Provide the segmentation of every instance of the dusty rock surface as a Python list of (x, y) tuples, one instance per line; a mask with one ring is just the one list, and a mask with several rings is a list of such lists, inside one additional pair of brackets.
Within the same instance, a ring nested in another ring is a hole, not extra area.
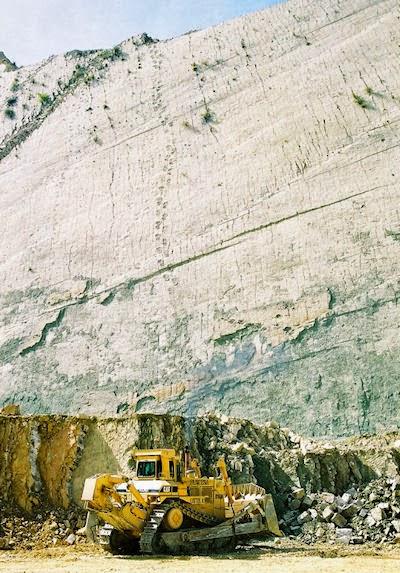
[(191, 416), (212, 410), (260, 421), (273, 418), (303, 434), (346, 435), (399, 427), (399, 237), (400, 30), (398, 0), (291, 0), (266, 10), (166, 42), (154, 42), (147, 36), (129, 39), (116, 49), (54, 56), (36, 65), (14, 70), (8, 59), (0, 68), (1, 115), (0, 128), (0, 403), (20, 403), (23, 412), (110, 414), (137, 411), (184, 413)]

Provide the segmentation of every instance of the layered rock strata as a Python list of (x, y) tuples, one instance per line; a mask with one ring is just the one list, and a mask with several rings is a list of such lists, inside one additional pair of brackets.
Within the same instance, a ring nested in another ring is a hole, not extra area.
[(25, 413), (77, 413), (110, 415), (126, 412), (167, 412), (194, 416), (211, 410), (260, 422), (273, 418), (305, 435), (343, 435), (399, 428), (399, 243), (400, 135), (399, 5), (397, 0), (292, 0), (265, 10), (166, 42), (155, 42), (146, 35), (128, 40), (112, 50), (76, 51), (16, 70), (1, 65), (0, 182), (0, 404), (19, 403)]

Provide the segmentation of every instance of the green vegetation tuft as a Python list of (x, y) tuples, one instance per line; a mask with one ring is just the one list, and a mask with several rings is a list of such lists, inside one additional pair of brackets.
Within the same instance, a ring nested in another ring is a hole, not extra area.
[(19, 90), (20, 88), (20, 86), (18, 78), (15, 78), (10, 88), (12, 92), (15, 92)]
[(46, 106), (50, 105), (51, 101), (51, 97), (47, 93), (43, 93), (39, 92), (37, 95), (37, 97), (39, 101), (43, 107)]
[(215, 114), (208, 108), (206, 108), (206, 109), (202, 116), (202, 120), (204, 124), (214, 123), (216, 120)]
[(125, 55), (122, 50), (119, 46), (116, 46), (110, 49), (101, 50), (98, 55), (99, 58), (103, 60), (108, 60), (113, 61), (121, 59), (125, 59)]
[(11, 96), (13, 97), (9, 97), (6, 101), (6, 103), (8, 107), (12, 107), (16, 105), (18, 100), (19, 99), (15, 96)]
[(390, 237), (394, 240), (396, 241), (400, 241), (400, 231), (394, 231), (389, 229), (385, 229), (385, 236)]
[(93, 73), (84, 66), (77, 64), (75, 67), (69, 82), (71, 85), (76, 84), (82, 82), (88, 85), (94, 81), (95, 77)]
[(354, 100), (358, 105), (364, 109), (372, 109), (373, 107), (371, 103), (367, 100), (354, 92), (352, 92), (353, 98)]
[(16, 113), (15, 115), (15, 111), (11, 108), (6, 108), (4, 112), (4, 114), (7, 118), (11, 119), (15, 119)]

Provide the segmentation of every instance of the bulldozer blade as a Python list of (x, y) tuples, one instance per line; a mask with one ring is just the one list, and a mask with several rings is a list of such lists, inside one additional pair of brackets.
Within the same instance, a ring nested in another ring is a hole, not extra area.
[(274, 535), (279, 537), (283, 536), (283, 534), (279, 527), (278, 519), (276, 513), (275, 508), (272, 497), (269, 493), (265, 495), (264, 508), (266, 524), (266, 530)]

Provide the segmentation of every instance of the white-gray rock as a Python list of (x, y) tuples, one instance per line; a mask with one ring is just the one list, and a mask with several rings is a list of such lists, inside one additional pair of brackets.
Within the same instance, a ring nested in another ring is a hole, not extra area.
[(75, 543), (76, 539), (76, 535), (72, 533), (66, 538), (66, 542), (70, 545), (73, 545)]
[(391, 524), (397, 533), (400, 533), (400, 520), (398, 519), (391, 521)]
[(351, 528), (342, 528), (338, 527), (336, 530), (336, 537), (338, 542), (346, 544), (349, 544), (353, 534), (353, 532)]
[(385, 513), (383, 509), (381, 509), (378, 505), (370, 510), (370, 515), (374, 520), (377, 524), (385, 518)]
[(322, 517), (325, 521), (329, 521), (335, 513), (329, 506), (325, 508), (322, 513)]
[(309, 512), (310, 511), (303, 511), (297, 518), (297, 520), (299, 524), (303, 524), (312, 520), (312, 518)]

